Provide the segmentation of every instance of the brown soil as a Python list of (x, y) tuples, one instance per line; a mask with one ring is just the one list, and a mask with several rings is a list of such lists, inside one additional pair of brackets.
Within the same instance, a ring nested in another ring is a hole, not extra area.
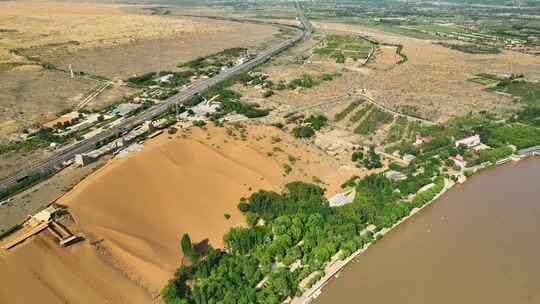
[[(65, 73), (43, 69), (37, 65), (32, 65), (26, 58), (10, 53), (9, 49), (24, 48), (24, 55), (52, 63), (64, 70), (71, 64), (76, 71), (123, 79), (131, 75), (174, 68), (177, 64), (231, 47), (254, 47), (270, 40), (276, 31), (274, 27), (197, 18), (157, 16), (143, 15), (127, 9), (123, 6), (81, 3), (23, 2), (0, 2), (0, 25), (9, 31), (0, 33), (0, 77), (5, 80), (0, 84), (0, 143), (5, 142), (10, 135), (34, 123), (43, 123), (56, 118), (54, 114), (75, 105), (99, 83), (85, 78), (70, 79)], [(106, 106), (133, 92), (125, 88), (115, 87), (105, 91), (88, 106), (95, 108)]]
[(81, 70), (88, 73), (106, 76), (112, 78), (120, 78), (124, 79), (135, 74), (141, 74), (152, 71), (172, 70), (179, 64), (186, 62), (195, 58), (215, 53), (228, 48), (239, 47), (247, 47), (253, 49), (257, 46), (272, 38), (274, 32), (274, 28), (267, 26), (237, 23), (198, 18), (193, 20), (197, 20), (216, 30), (203, 33), (196, 32), (183, 34), (179, 37), (141, 40), (126, 44), (109, 47), (87, 49), (63, 55), (49, 54), (42, 57), (46, 60), (64, 68), (72, 64), (76, 70)]
[[(427, 118), (443, 121), (452, 116), (464, 115), (470, 111), (489, 110), (487, 111), (505, 112), (515, 107), (510, 98), (484, 91), (482, 86), (467, 80), (479, 73), (524, 73), (527, 78), (535, 79), (540, 76), (540, 71), (534, 67), (540, 65), (540, 58), (519, 53), (506, 51), (498, 55), (475, 55), (463, 53), (445, 48), (427, 40), (422, 40), (391, 34), (360, 26), (328, 23), (315, 23), (326, 30), (363, 34), (387, 43), (403, 44), (403, 52), (408, 56), (408, 61), (404, 64), (388, 69), (386, 64), (378, 61), (380, 56), (376, 56), (375, 64), (368, 64), (368, 68), (379, 70), (368, 77), (358, 79), (356, 83), (359, 88), (365, 88), (374, 99), (383, 104), (397, 109), (407, 105), (417, 107), (419, 114)], [(384, 62), (389, 61), (383, 57)]]

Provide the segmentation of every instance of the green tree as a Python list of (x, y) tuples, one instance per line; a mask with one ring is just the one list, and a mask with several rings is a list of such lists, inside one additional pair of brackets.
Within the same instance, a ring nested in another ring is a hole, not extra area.
[(197, 260), (197, 256), (193, 245), (188, 234), (184, 233), (182, 236), (181, 241), (181, 249), (184, 255), (188, 257), (193, 265), (194, 264), (195, 264)]

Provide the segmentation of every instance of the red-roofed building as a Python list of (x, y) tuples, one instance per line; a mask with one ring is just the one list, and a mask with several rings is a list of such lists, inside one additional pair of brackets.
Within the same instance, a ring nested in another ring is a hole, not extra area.
[(428, 136), (416, 136), (416, 140), (414, 144), (416, 146), (420, 145), (427, 142), (429, 142), (434, 138), (430, 135), (426, 135)]
[(458, 154), (459, 155), (449, 157), (456, 165), (462, 169), (465, 168), (466, 164), (466, 162), (462, 156)]

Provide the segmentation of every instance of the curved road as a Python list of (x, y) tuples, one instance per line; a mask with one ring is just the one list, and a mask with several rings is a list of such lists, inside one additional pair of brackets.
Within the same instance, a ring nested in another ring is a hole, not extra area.
[(312, 26), (304, 15), (302, 5), (296, 1), (296, 6), (298, 17), (303, 26), (303, 30), (290, 39), (281, 43), (270, 47), (264, 50), (253, 59), (240, 65), (230, 68), (211, 78), (201, 81), (196, 82), (184, 90), (166, 100), (164, 103), (153, 107), (137, 115), (130, 117), (120, 124), (104, 131), (91, 138), (79, 142), (59, 152), (50, 158), (39, 163), (34, 166), (23, 169), (14, 175), (0, 181), (0, 191), (15, 185), (22, 179), (28, 176), (52, 172), (64, 162), (73, 158), (77, 155), (94, 149), (96, 143), (111, 136), (121, 133), (122, 130), (131, 129), (145, 121), (153, 119), (168, 110), (172, 105), (184, 102), (193, 96), (229, 78), (268, 60), (273, 56), (291, 47), (297, 43), (311, 36), (312, 32)]

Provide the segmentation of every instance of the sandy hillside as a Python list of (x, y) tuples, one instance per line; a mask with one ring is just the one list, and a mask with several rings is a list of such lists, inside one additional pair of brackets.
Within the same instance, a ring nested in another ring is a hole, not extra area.
[[(320, 157), (315, 149), (306, 149), (287, 139), (288, 135), (273, 127), (259, 126), (249, 130), (248, 141), (242, 141), (237, 130), (227, 133), (225, 128), (210, 128), (208, 132), (196, 128), (184, 138), (178, 134), (173, 137), (164, 135), (150, 142), (144, 151), (113, 161), (82, 182), (58, 202), (68, 205), (76, 221), (90, 240), (103, 240), (99, 247), (119, 269), (154, 293), (160, 289), (182, 261), (178, 240), (183, 233), (189, 233), (193, 241), (200, 242), (208, 239), (213, 246), (222, 247), (222, 235), (232, 226), (244, 225), (244, 218), (236, 208), (239, 198), (259, 189), (278, 189), (287, 181), (300, 179), (311, 181), (313, 175), (332, 182), (334, 188), (359, 170), (340, 168), (339, 164), (325, 156)], [(285, 178), (282, 165), (289, 154), (294, 155), (297, 159), (290, 174)], [(278, 143), (271, 144), (273, 132), (283, 139)], [(269, 157), (268, 152), (275, 151), (272, 147), (279, 147), (283, 150)], [(230, 220), (225, 218), (225, 214), (231, 215)]]
[(172, 69), (178, 64), (202, 56), (220, 51), (226, 48), (243, 46), (254, 47), (272, 38), (276, 28), (269, 26), (178, 16), (145, 15), (127, 6), (82, 3), (18, 2), (2, 2), (0, 6), (0, 22), (2, 31), (0, 35), (0, 63), (11, 64), (22, 60), (5, 50), (20, 48), (24, 49), (23, 54), (52, 63), (65, 70), (70, 64), (77, 70), (112, 78), (117, 77), (123, 78), (135, 74), (158, 70)]
[[(300, 179), (311, 182), (314, 175), (324, 181), (330, 193), (335, 193), (342, 182), (354, 174), (361, 175), (367, 172), (354, 168), (348, 161), (339, 162), (320, 151), (311, 143), (295, 140), (289, 134), (270, 126), (251, 124), (243, 129), (235, 127), (181, 130), (175, 135), (164, 134), (146, 143), (144, 150), (113, 160), (80, 183), (57, 202), (67, 205), (76, 222), (69, 228), (77, 234), (85, 237), (85, 241), (65, 249), (59, 247), (47, 231), (10, 251), (0, 253), (0, 303), (108, 303), (150, 303), (183, 260), (179, 248), (179, 238), (184, 233), (189, 233), (194, 242), (208, 241), (215, 247), (223, 247), (222, 236), (230, 227), (244, 225), (244, 219), (236, 208), (239, 198), (259, 189), (278, 190), (287, 182)], [(287, 175), (284, 171), (283, 163), (288, 163), (292, 169)], [(227, 221), (225, 214), (232, 216)]]
[(176, 36), (184, 33), (195, 32), (203, 33), (209, 31), (227, 30), (208, 26), (202, 23), (186, 20), (159, 17), (155, 16), (131, 15), (122, 11), (120, 6), (80, 3), (12, 2), (1, 2), (0, 7), (0, 17), (2, 28), (14, 31), (5, 33), (6, 38), (2, 39), (1, 46), (8, 48), (25, 48), (55, 44), (67, 44), (71, 42), (79, 48), (86, 48), (92, 46), (100, 46), (113, 45), (131, 42), (141, 39)]
[(46, 231), (37, 237), (23, 244), (8, 252), (0, 250), (0, 303), (18, 304), (37, 303), (49, 304), (66, 303), (94, 304), (99, 303), (116, 303), (120, 304), (149, 303), (153, 302), (151, 296), (133, 282), (105, 262), (87, 243), (74, 245), (68, 249), (61, 248), (54, 239), (50, 233)]

